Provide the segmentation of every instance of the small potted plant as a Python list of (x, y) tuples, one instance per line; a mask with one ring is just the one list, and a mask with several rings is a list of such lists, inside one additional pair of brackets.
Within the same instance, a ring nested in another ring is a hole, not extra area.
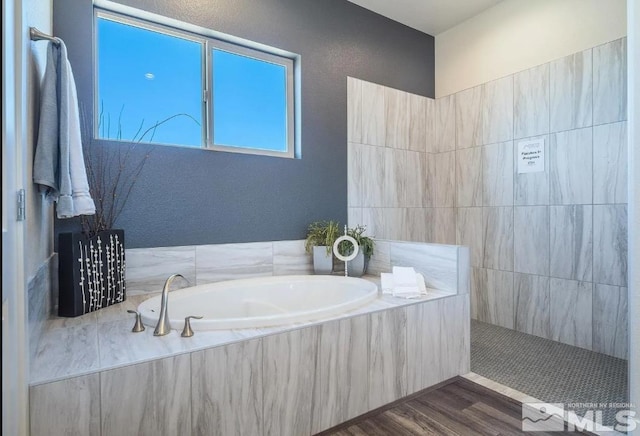
[[(347, 235), (353, 237), (356, 241), (358, 243), (359, 249), (358, 253), (354, 259), (348, 262), (348, 275), (352, 277), (360, 277), (364, 275), (367, 269), (369, 260), (374, 251), (374, 240), (370, 237), (365, 235), (366, 226), (362, 225), (358, 225), (355, 227), (347, 229)], [(353, 251), (353, 247), (351, 243), (347, 241), (342, 241), (338, 248), (341, 254), (348, 255)]]
[(313, 262), (315, 274), (331, 274), (333, 270), (333, 245), (339, 234), (339, 223), (335, 221), (317, 221), (309, 224), (307, 235), (305, 242), (305, 249), (307, 253), (313, 254)]

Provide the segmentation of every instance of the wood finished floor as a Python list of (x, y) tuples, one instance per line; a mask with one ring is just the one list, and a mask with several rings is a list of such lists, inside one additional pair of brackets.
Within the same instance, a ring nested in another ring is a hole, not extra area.
[(572, 434), (577, 432), (556, 432), (550, 433), (542, 432), (526, 433), (521, 430), (521, 419), (522, 407), (520, 403), (477, 384), (464, 379), (457, 379), (456, 381), (431, 391), (396, 402), (386, 410), (375, 411), (323, 432), (321, 436), (384, 436), (425, 435), (458, 435), (462, 436), (483, 435), (523, 435), (530, 434), (534, 436)]

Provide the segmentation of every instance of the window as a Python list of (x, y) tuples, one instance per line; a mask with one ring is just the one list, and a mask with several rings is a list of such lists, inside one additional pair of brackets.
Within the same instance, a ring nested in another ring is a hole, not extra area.
[(294, 157), (294, 59), (227, 42), (105, 12), (99, 10), (96, 14), (96, 69), (97, 73), (95, 111), (96, 138), (103, 139), (154, 143), (247, 153)]
[(203, 145), (203, 71), (202, 60), (203, 42), (99, 16), (97, 23), (97, 123), (97, 138), (158, 143), (199, 147)]

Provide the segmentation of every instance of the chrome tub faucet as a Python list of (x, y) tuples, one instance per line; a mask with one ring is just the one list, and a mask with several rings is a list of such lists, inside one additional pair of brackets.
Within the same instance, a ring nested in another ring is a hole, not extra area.
[(185, 277), (180, 274), (172, 274), (166, 281), (162, 290), (161, 303), (160, 315), (156, 327), (154, 331), (154, 336), (161, 336), (169, 334), (171, 330), (169, 318), (167, 312), (168, 301), (168, 297), (170, 286), (174, 279), (179, 277), (185, 280), (189, 285), (190, 283)]

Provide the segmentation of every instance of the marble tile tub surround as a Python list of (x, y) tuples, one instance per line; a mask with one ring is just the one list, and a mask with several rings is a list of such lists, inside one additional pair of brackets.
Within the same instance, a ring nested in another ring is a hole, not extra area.
[[(128, 295), (136, 295), (160, 292), (167, 277), (173, 273), (181, 273), (193, 284), (203, 284), (235, 279), (264, 276), (280, 275), (313, 274), (312, 257), (304, 251), (304, 240), (250, 243), (222, 244), (185, 247), (159, 247), (127, 250), (127, 277)], [(449, 245), (418, 243), (410, 243), (376, 239), (374, 255), (370, 262), (369, 273), (378, 275), (382, 272), (390, 272), (393, 266), (410, 266), (423, 273), (429, 288), (450, 292), (468, 292), (468, 285), (464, 284), (465, 264), (458, 265), (460, 255), (464, 257), (468, 248)]]
[[(610, 329), (626, 330), (625, 320), (603, 314), (620, 296), (611, 290), (627, 287), (626, 165), (626, 37), (438, 99), (425, 98), (427, 111), (404, 110), (411, 126), (416, 118), (427, 117), (423, 149), (414, 148), (425, 163), (400, 170), (395, 158), (404, 139), (386, 133), (384, 142), (368, 142), (361, 136), (350, 137), (349, 149), (366, 150), (373, 160), (364, 160), (358, 152), (349, 157), (349, 216), (369, 223), (376, 235), (410, 241), (454, 243), (470, 247), (472, 313), (475, 319), (538, 334), (544, 337), (622, 357), (627, 353)], [(518, 142), (533, 139), (544, 139), (545, 169), (542, 173), (517, 173)], [(353, 108), (364, 101), (364, 95), (348, 95)], [(364, 123), (370, 115), (354, 110), (353, 117)], [(450, 190), (447, 164), (453, 165), (454, 185)], [(438, 195), (448, 201), (453, 197), (453, 214), (449, 216), (450, 202), (438, 203)], [(435, 169), (431, 163), (451, 152), (453, 160), (442, 159)], [(383, 88), (377, 91), (385, 95), (400, 91)], [(395, 122), (379, 116), (378, 123)], [(603, 317), (617, 321), (599, 322)], [(606, 327), (595, 328), (595, 321)], [(449, 146), (452, 137), (456, 147)], [(596, 299), (597, 284), (601, 290)]]
[[(31, 362), (31, 383), (40, 383), (60, 378), (129, 364), (209, 346), (213, 346), (298, 327), (294, 326), (282, 326), (264, 329), (249, 329), (201, 332), (187, 341), (180, 338), (178, 332), (173, 332), (164, 339), (154, 338), (149, 327), (143, 334), (130, 334), (133, 318), (126, 311), (137, 307), (143, 301), (157, 292), (131, 293), (124, 303), (76, 318), (65, 318), (53, 317), (47, 321), (38, 339)], [(457, 294), (469, 294), (469, 255), (467, 247), (377, 240), (374, 255), (370, 262), (368, 279), (378, 283), (380, 272), (390, 272), (393, 265), (413, 267), (424, 275), (426, 283), (431, 290), (428, 299)], [(304, 252), (303, 241), (286, 241), (273, 243), (279, 247), (275, 251), (273, 261), (274, 268), (289, 274), (300, 273), (299, 265), (304, 265), (309, 255)], [(249, 256), (257, 244), (259, 248), (272, 243), (246, 244), (233, 244), (233, 250), (226, 245), (196, 247), (196, 251), (202, 250), (209, 254), (228, 251), (232, 253), (224, 262), (235, 271), (244, 249), (250, 252), (245, 262), (252, 264), (260, 263), (264, 253), (257, 257)], [(383, 296), (366, 306), (336, 317), (340, 318), (415, 303), (414, 301)], [(170, 256), (163, 256), (156, 267), (168, 274), (173, 264)], [(158, 253), (159, 249), (148, 249), (153, 253)], [(216, 275), (228, 277), (227, 272)]]
[[(389, 402), (469, 371), (470, 365), (469, 294), (440, 294), (421, 301), (397, 300), (399, 306), (384, 298), (378, 301), (375, 310), (363, 311), (341, 318), (282, 329), (266, 329), (251, 336), (240, 331), (216, 333), (237, 335), (233, 340), (213, 337), (216, 332), (199, 332), (187, 342), (175, 332), (163, 338), (154, 338), (149, 330), (139, 334), (131, 334), (122, 322), (119, 329), (122, 333), (116, 346), (127, 349), (157, 342), (191, 344), (171, 353), (159, 353), (153, 358), (34, 384), (30, 388), (32, 434), (257, 434), (308, 435), (317, 433)], [(142, 337), (141, 341), (135, 344), (128, 342), (135, 337)], [(114, 350), (107, 346), (104, 353), (110, 353)], [(200, 342), (189, 342), (200, 337)]]

